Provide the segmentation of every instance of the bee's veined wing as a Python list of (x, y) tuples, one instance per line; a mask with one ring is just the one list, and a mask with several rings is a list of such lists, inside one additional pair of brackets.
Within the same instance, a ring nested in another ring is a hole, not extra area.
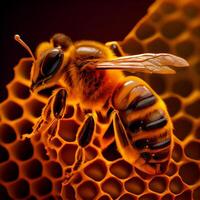
[(177, 73), (170, 67), (187, 67), (189, 66), (188, 62), (184, 59), (174, 55), (166, 53), (152, 54), (154, 53), (146, 53), (142, 54), (129, 56), (124, 56), (120, 57), (107, 61), (102, 61), (98, 62), (96, 68), (99, 69), (117, 69), (130, 72), (132, 73), (139, 72), (149, 73), (168, 74), (172, 74)]

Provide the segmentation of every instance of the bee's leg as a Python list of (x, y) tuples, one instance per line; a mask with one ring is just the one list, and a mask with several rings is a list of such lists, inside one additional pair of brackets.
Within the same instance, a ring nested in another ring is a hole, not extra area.
[(79, 129), (78, 134), (77, 132), (77, 137), (78, 145), (79, 145), (75, 155), (75, 162), (72, 168), (72, 172), (69, 174), (67, 174), (65, 184), (69, 183), (69, 182), (73, 181), (73, 177), (80, 168), (82, 165), (86, 160), (85, 153), (84, 149), (89, 145), (92, 139), (95, 129), (95, 122), (92, 114), (88, 114), (86, 117), (86, 118), (83, 123)]

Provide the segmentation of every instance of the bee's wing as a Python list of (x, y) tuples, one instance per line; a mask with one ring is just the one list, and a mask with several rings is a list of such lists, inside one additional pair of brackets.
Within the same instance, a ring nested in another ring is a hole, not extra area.
[(118, 69), (126, 71), (133, 73), (138, 72), (150, 73), (167, 74), (174, 74), (175, 72), (174, 70), (169, 67), (185, 67), (189, 66), (188, 62), (184, 59), (174, 55), (166, 53), (152, 54), (154, 53), (146, 53), (144, 54), (135, 55), (129, 56), (124, 56), (116, 58), (112, 60), (106, 61), (102, 61), (98, 62), (96, 68), (99, 69)]

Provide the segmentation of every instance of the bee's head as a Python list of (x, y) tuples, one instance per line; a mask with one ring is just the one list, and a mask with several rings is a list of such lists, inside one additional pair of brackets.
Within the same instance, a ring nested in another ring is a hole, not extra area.
[(39, 53), (39, 54), (35, 60), (35, 58), (32, 53), (28, 46), (21, 40), (19, 36), (15, 36), (15, 39), (23, 45), (29, 52), (34, 60), (31, 71), (31, 85), (30, 87), (31, 91), (38, 93), (43, 94), (51, 92), (52, 89), (55, 89), (55, 86), (58, 82), (63, 73), (63, 70), (68, 61), (69, 56), (65, 56), (67, 53), (68, 48), (70, 47), (72, 43), (70, 39), (66, 36), (63, 34), (55, 34), (52, 38), (48, 48)]

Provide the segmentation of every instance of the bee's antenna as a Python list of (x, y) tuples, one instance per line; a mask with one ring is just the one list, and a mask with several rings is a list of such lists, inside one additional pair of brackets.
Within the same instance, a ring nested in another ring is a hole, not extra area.
[(17, 33), (14, 37), (14, 39), (22, 45), (30, 54), (33, 59), (34, 63), (36, 59), (35, 58), (31, 50), (26, 43), (22, 40), (18, 34)]

